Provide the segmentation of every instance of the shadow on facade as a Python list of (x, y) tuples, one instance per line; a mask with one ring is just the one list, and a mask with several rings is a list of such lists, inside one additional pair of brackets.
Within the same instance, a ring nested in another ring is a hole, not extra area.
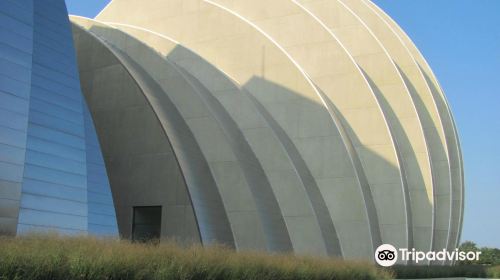
[[(183, 159), (169, 140), (172, 135), (157, 133), (163, 130), (159, 118), (168, 118), (171, 114), (160, 115), (146, 100), (144, 89), (137, 80), (102, 43), (91, 39), (73, 27), (79, 62), (82, 88), (92, 113), (105, 159), (111, 185), (121, 236), (130, 237), (132, 222), (132, 206), (163, 205), (163, 212), (161, 237), (200, 242), (200, 228), (213, 226), (208, 224), (200, 225), (200, 213), (195, 204), (207, 204), (208, 196), (192, 197), (193, 193), (186, 184), (187, 176), (209, 176), (206, 166), (203, 172), (188, 172), (178, 161)], [(156, 53), (159, 59), (167, 59), (197, 79), (196, 75), (176, 62), (183, 60), (191, 60), (211, 74), (217, 81), (231, 86), (235, 94), (246, 96), (261, 117), (265, 120), (288, 155), (312, 203), (313, 210), (320, 227), (329, 255), (339, 255), (342, 244), (323, 195), (314, 174), (296, 145), (281, 123), (258, 97), (254, 95), (256, 89), (288, 96), (299, 103), (314, 107), (319, 111), (327, 111), (332, 116), (331, 125), (335, 127), (336, 136), (344, 140), (345, 153), (351, 157), (352, 169), (356, 170), (375, 249), (382, 241), (380, 217), (386, 211), (396, 211), (385, 205), (377, 205), (377, 196), (384, 195), (369, 185), (365, 170), (371, 168), (365, 164), (364, 157), (375, 158), (382, 168), (399, 172), (399, 168), (372, 151), (363, 148), (353, 129), (324, 94), (319, 92), (327, 101), (326, 107), (262, 77), (255, 76), (240, 85), (195, 53), (181, 46), (177, 46), (166, 56), (144, 45), (150, 51)], [(232, 148), (242, 147), (244, 154), (254, 156), (251, 148), (237, 124), (231, 118), (231, 110), (216, 99), (211, 90), (203, 91), (206, 106), (216, 109), (218, 115), (224, 119), (218, 121), (221, 126), (230, 126), (230, 130), (237, 133), (237, 143)], [(412, 223), (414, 215), (421, 207), (432, 210), (432, 202), (428, 201), (417, 208), (410, 208), (412, 190), (405, 185), (405, 197), (398, 198), (407, 201), (407, 223), (411, 229), (408, 234), (409, 246), (413, 245), (414, 236), (419, 226)], [(388, 108), (386, 117), (392, 119), (396, 130), (404, 131), (387, 101), (377, 92), (378, 101)], [(414, 191), (424, 191), (423, 177), (418, 168), (404, 167), (412, 171), (411, 176), (420, 183)], [(267, 193), (265, 199), (272, 194), (271, 186), (264, 184), (252, 192), (258, 201), (258, 194)], [(96, 34), (119, 32), (118, 30), (94, 25), (90, 31)], [(195, 145), (197, 141), (190, 131), (177, 131)], [(269, 200), (264, 200), (262, 207), (271, 209), (273, 215), (282, 215), (275, 206), (269, 207)], [(271, 228), (273, 221), (282, 221), (283, 217), (271, 217), (265, 226)], [(400, 135), (399, 139), (410, 147), (408, 135)], [(194, 152), (200, 161), (204, 161), (202, 152), (197, 147)], [(177, 111), (175, 118), (167, 121), (174, 126), (181, 116)], [(379, 90), (365, 73), (367, 79), (374, 90)], [(206, 217), (205, 223), (216, 220), (220, 217)], [(189, 130), (188, 125), (177, 126), (177, 130)], [(257, 157), (250, 161), (261, 169)], [(222, 201), (210, 201), (223, 208)], [(412, 149), (408, 156), (417, 157)], [(247, 181), (256, 180), (250, 176), (246, 176)], [(429, 234), (424, 242), (431, 243)], [(261, 178), (261, 182), (269, 182), (268, 178)], [(259, 176), (267, 177), (262, 169)], [(93, 57), (97, 50), (100, 59)], [(228, 226), (216, 222), (216, 226)], [(345, 199), (337, 196), (336, 201)], [(254, 182), (248, 186), (258, 186)], [(358, 152), (364, 149), (363, 156)], [(270, 231), (270, 236), (277, 231)], [(388, 209), (377, 209), (381, 206)], [(243, 151), (233, 151), (237, 154)], [(133, 66), (140, 69), (139, 65)]]

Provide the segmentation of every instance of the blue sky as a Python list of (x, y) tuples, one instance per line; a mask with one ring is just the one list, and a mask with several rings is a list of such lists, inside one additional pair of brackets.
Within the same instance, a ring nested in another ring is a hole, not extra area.
[[(378, 5), (394, 18), (412, 39), (428, 61), (446, 93), (458, 127), (465, 163), (466, 189), (465, 218), (462, 240), (471, 240), (482, 246), (492, 246), (500, 248), (500, 89), (500, 6), (499, 0), (426, 0), (414, 1), (374, 0)], [(93, 17), (107, 4), (109, 0), (66, 0), (70, 14)]]
[(500, 0), (442, 0), (412, 1), (376, 0), (375, 2), (399, 24), (412, 39), (423, 54), (435, 73), (447, 96), (458, 127), (464, 157), (466, 184), (465, 216), (462, 240), (471, 240), (483, 246), (494, 246), (500, 248), (500, 89), (499, 85), (500, 77)]

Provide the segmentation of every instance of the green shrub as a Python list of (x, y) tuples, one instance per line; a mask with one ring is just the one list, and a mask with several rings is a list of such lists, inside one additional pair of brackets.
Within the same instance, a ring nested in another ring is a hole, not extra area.
[(54, 235), (32, 235), (16, 238), (0, 237), (0, 279), (101, 279), (181, 279), (185, 280), (210, 279), (216, 280), (237, 279), (273, 280), (310, 279), (359, 279), (363, 280), (378, 279), (391, 279), (391, 273), (377, 268), (373, 265), (365, 262), (349, 262), (325, 258), (297, 257), (289, 255), (272, 255), (256, 252), (237, 252), (221, 247), (210, 247), (204, 248), (197, 246), (183, 248), (172, 242), (163, 242), (159, 244), (138, 244), (119, 240), (84, 237), (61, 237)]
[(487, 270), (487, 276), (490, 278), (500, 278), (500, 265), (496, 265), (498, 266), (489, 267)]

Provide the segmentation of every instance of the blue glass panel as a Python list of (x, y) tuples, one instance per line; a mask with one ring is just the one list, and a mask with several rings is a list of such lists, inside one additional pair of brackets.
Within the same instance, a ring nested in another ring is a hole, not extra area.
[(33, 99), (29, 102), (31, 102), (31, 110), (34, 111), (43, 113), (51, 116), (60, 118), (70, 122), (76, 125), (83, 127), (83, 118), (81, 113), (76, 112), (47, 102), (37, 99)]
[(48, 103), (60, 106), (66, 109), (81, 113), (82, 108), (80, 102), (68, 97), (50, 91), (36, 86), (32, 86), (31, 98), (42, 100)]
[(23, 53), (32, 54), (33, 50), (33, 43), (31, 38), (27, 38), (19, 34), (14, 30), (4, 28), (0, 25), (0, 35), (4, 44), (13, 48), (17, 49)]
[(87, 162), (87, 169), (89, 173), (91, 173), (101, 180), (107, 181), (107, 175), (106, 170), (105, 170), (103, 165), (98, 164), (94, 164)]
[[(8, 198), (11, 205), (7, 205), (6, 199), (0, 205), (4, 204), (4, 211), (0, 210), (0, 220), (6, 218), (10, 219), (18, 217), (19, 197), (24, 167), (25, 153), (28, 121), (28, 101), (30, 89), (32, 42), (32, 5), (25, 5), (26, 0), (19, 0), (22, 6), (14, 1), (0, 0), (0, 7), (0, 197)], [(15, 229), (8, 225), (7, 231), (14, 231)]]
[(23, 224), (19, 224), (17, 229), (17, 233), (22, 235), (24, 234), (28, 234), (34, 232), (53, 232), (55, 231), (61, 234), (70, 235), (81, 235), (86, 233), (86, 230), (79, 230), (55, 227), (39, 226)]
[(64, 2), (60, 3), (62, 2), (58, 0), (49, 0), (45, 1), (45, 5), (37, 7), (36, 11), (39, 16), (44, 16), (48, 17), (53, 16), (55, 22), (60, 24), (63, 26), (68, 26), (68, 18), (63, 16), (67, 15), (66, 8)]
[(112, 195), (111, 193), (109, 184), (106, 182), (97, 182), (89, 180), (88, 183), (88, 192), (91, 193), (101, 194), (107, 197), (108, 197), (109, 201), (105, 203), (111, 205), (112, 205)]
[[(71, 34), (68, 34), (68, 29), (61, 23), (65, 23), (69, 19), (63, 14), (59, 13), (55, 13), (52, 11), (53, 7), (49, 5), (44, 5), (46, 6), (41, 6), (36, 9), (37, 20), (37, 24), (43, 27), (43, 33), (48, 29), (54, 31), (57, 35), (62, 35), (64, 39)], [(64, 40), (67, 42), (68, 40)]]
[(116, 224), (115, 219), (116, 221), (116, 217), (114, 216), (102, 215), (98, 214), (91, 213), (90, 212), (88, 217), (92, 224), (110, 226), (112, 226)]
[(83, 150), (85, 149), (85, 145), (84, 140), (80, 137), (72, 135), (59, 131), (45, 127), (40, 126), (35, 124), (29, 124), (29, 135), (32, 135), (42, 139), (65, 145)]
[(81, 149), (77, 149), (72, 147), (37, 138), (37, 137), (30, 136), (27, 143), (27, 149), (32, 150), (39, 151), (48, 154), (56, 155), (62, 157), (60, 158), (69, 159), (81, 162), (85, 162), (85, 151)]
[(32, 25), (33, 21), (32, 20), (32, 11), (26, 9), (17, 5), (16, 5), (9, 1), (0, 1), (0, 10), (2, 13), (7, 15), (27, 25)]
[(55, 198), (59, 198), (69, 200), (81, 202), (87, 202), (87, 192), (85, 189), (70, 187), (53, 183), (45, 182), (33, 179), (25, 178), (23, 184), (23, 193), (26, 193), (36, 195), (41, 195)]
[(104, 160), (99, 146), (87, 146), (87, 161), (92, 164), (96, 164), (104, 166)]
[(93, 234), (104, 236), (108, 236), (106, 235), (112, 236), (116, 236), (118, 235), (118, 231), (116, 226), (108, 226), (96, 225), (89, 223), (89, 232), (91, 232)]
[[(49, 53), (48, 47), (47, 50), (43, 55), (38, 56), (37, 60), (33, 62), (33, 67), (35, 68), (39, 67), (43, 67), (51, 71), (56, 68), (60, 71), (64, 71), (64, 73), (58, 73), (59, 76), (66, 76), (66, 73), (73, 73), (76, 70), (70, 65), (69, 65), (63, 60), (53, 61), (55, 55)], [(76, 84), (73, 80), (73, 84), (68, 86), (75, 88)], [(67, 81), (62, 84), (67, 84), (71, 80), (67, 77), (66, 77)], [(55, 79), (59, 78), (50, 74), (50, 78)], [(52, 52), (54, 50), (50, 50)]]
[(52, 15), (59, 16), (58, 19), (61, 19), (56, 22), (64, 23), (64, 25), (67, 25), (66, 21), (69, 19), (65, 18), (62, 18), (62, 14), (63, 15), (67, 14), (66, 9), (64, 2), (60, 3), (62, 2), (58, 0), (50, 0), (46, 1), (44, 6), (37, 7), (37, 12), (38, 12), (42, 14), (48, 14)]
[(81, 216), (86, 216), (88, 211), (86, 202), (81, 202), (68, 200), (57, 198), (50, 197), (42, 195), (36, 195), (30, 194), (23, 192), (23, 198), (21, 202), (21, 207), (28, 209), (44, 211), (66, 214)]
[(69, 122), (59, 117), (55, 117), (42, 113), (32, 110), (30, 113), (30, 123), (31, 123), (46, 127), (50, 127), (56, 130), (76, 136), (84, 138), (84, 129), (82, 125), (74, 124), (76, 123)]
[(41, 166), (49, 168), (56, 170), (84, 176), (86, 175), (86, 166), (84, 163), (66, 159), (62, 158), (58, 156), (51, 155), (27, 149), (26, 154), (26, 163), (30, 163), (34, 165)]
[(33, 33), (32, 26), (31, 26), (5, 14), (0, 12), (0, 27), (11, 30), (14, 30), (19, 34), (29, 39), (34, 38), (32, 37)]
[(3, 180), (15, 182), (21, 182), (23, 173), (23, 166), (5, 162), (0, 162), (0, 179)]
[(8, 109), (8, 110), (26, 115), (28, 114), (28, 110), (29, 106), (28, 100), (23, 98), (6, 93), (0, 92), (0, 108), (4, 109)]
[(60, 62), (62, 64), (56, 64), (50, 63), (46, 65), (56, 70), (59, 70), (59, 65), (63, 65), (71, 68), (75, 66), (72, 62), (72, 58), (74, 57), (74, 52), (71, 51), (70, 46), (59, 44), (60, 40), (56, 40), (49, 38), (44, 34), (39, 34), (37, 33), (34, 38), (34, 39), (39, 41), (34, 50), (34, 52), (37, 56), (35, 61), (40, 62), (44, 58), (57, 56), (59, 60), (56, 62)]
[(46, 65), (56, 70), (62, 65), (65, 68), (70, 68), (74, 65), (70, 62), (72, 61), (73, 53), (69, 52), (64, 49), (70, 48), (70, 46), (58, 44), (59, 40), (47, 37), (46, 34), (39, 34), (35, 36), (34, 40), (41, 39), (39, 43), (33, 51), (37, 55), (36, 62), (42, 64), (42, 62), (48, 58), (52, 57), (57, 56), (59, 60), (55, 64), (51, 63)]
[(68, 47), (67, 46), (63, 46), (59, 44), (55, 41), (47, 38), (41, 34), (37, 33), (34, 35), (34, 39), (39, 43), (39, 45), (43, 46), (52, 50), (51, 53), (54, 52), (61, 54), (66, 58), (68, 62), (71, 62), (71, 58), (74, 53), (74, 49), (68, 49)]
[[(35, 34), (43, 35), (47, 40), (54, 41), (61, 41), (61, 48), (71, 48), (72, 40), (70, 41), (66, 40), (67, 37), (71, 37), (72, 35), (70, 31), (63, 31), (57, 27), (54, 27), (58, 25), (54, 23), (54, 19), (49, 19), (45, 16), (37, 13), (38, 18), (37, 23), (41, 30)], [(68, 53), (65, 50), (64, 53)]]
[(0, 57), (4, 59), (15, 63), (26, 67), (31, 67), (31, 53), (23, 51), (22, 49), (14, 47), (8, 44), (3, 43), (1, 40), (0, 45)]
[(60, 171), (44, 167), (37, 166), (30, 164), (25, 164), (25, 170), (24, 177), (27, 178), (39, 180), (46, 182), (51, 182), (57, 184), (65, 185), (78, 188), (86, 189), (86, 177), (81, 175), (74, 174)]
[(112, 205), (102, 204), (90, 202), (88, 204), (89, 209), (89, 213), (99, 214), (111, 216), (115, 216), (115, 210), (113, 206)]
[[(93, 176), (92, 172), (88, 172), (89, 176), (88, 181), (88, 188), (89, 192), (92, 192), (109, 196), (111, 200), (111, 192), (108, 180), (108, 178), (97, 179)], [(112, 200), (108, 203), (112, 204)]]
[(10, 111), (4, 109), (0, 109), (0, 126), (6, 127), (18, 130), (25, 130), (28, 122), (28, 117), (25, 115), (18, 113)]
[(8, 145), (2, 144), (0, 142), (0, 161), (7, 162), (19, 165), (23, 165), (24, 164), (25, 154), (25, 149)]
[(62, 64), (65, 68), (72, 68), (74, 65), (70, 62), (72, 62), (72, 52), (68, 52), (66, 46), (62, 46), (56, 41), (51, 40), (42, 35), (36, 35), (35, 39), (39, 38), (36, 36), (41, 36), (40, 38), (41, 40), (34, 51), (35, 54), (37, 55), (36, 62), (42, 64), (42, 60), (52, 57), (57, 56), (59, 60), (55, 62), (58, 64), (53, 64), (53, 62), (45, 65), (52, 68), (55, 70), (59, 70), (59, 68)]
[(87, 171), (89, 175), (88, 182), (97, 185), (97, 187), (101, 187), (105, 190), (99, 191), (97, 192), (102, 193), (109, 193), (106, 189), (108, 184), (108, 179), (107, 174), (102, 174), (103, 171), (105, 171), (105, 167), (103, 166), (102, 165), (98, 173), (94, 173), (94, 171), (87, 166)]
[[(87, 147), (92, 150), (89, 150), (89, 154), (92, 154), (92, 156), (96, 156), (101, 153), (100, 152), (99, 143), (97, 139), (91, 139), (87, 138), (86, 141)], [(89, 128), (87, 125), (85, 128), (86, 134), (90, 133), (95, 130), (92, 126), (92, 128)]]
[(13, 182), (0, 179), (0, 198), (18, 200), (20, 196), (21, 190), (21, 183), (17, 182)]
[[(9, 123), (0, 121), (0, 143), (10, 144), (15, 140), (20, 147), (0, 146), (0, 160), (20, 162), (24, 165), (24, 174), (18, 232), (55, 229), (68, 234), (86, 232), (117, 235), (117, 228), (114, 207), (108, 180), (95, 129), (81, 93), (71, 31), (64, 0), (37, 1), (33, 0), (4, 0), (0, 5), (0, 9), (13, 16), (22, 10), (19, 20), (0, 15), (0, 35), (8, 40), (0, 45), (0, 58), (6, 61), (0, 67), (0, 99), (10, 106), (0, 105), (0, 118), (9, 119)], [(31, 27), (22, 21), (32, 23)], [(23, 159), (22, 152), (27, 148)], [(24, 101), (14, 95), (25, 98)], [(11, 129), (4, 126), (10, 126), (17, 129)], [(26, 115), (29, 119), (26, 126)]]
[(110, 202), (111, 197), (108, 195), (97, 193), (92, 192), (88, 192), (88, 201), (93, 201), (91, 202), (106, 204)]
[(24, 9), (33, 13), (33, 0), (6, 0)]
[(29, 98), (30, 88), (29, 84), (18, 81), (7, 77), (3, 75), (0, 75), (0, 91), (24, 98)]
[(26, 67), (12, 62), (4, 59), (0, 59), (0, 75), (1, 75), (29, 84), (30, 82), (30, 69)]
[[(50, 81), (59, 85), (63, 85), (68, 88), (72, 89), (73, 96), (76, 97), (80, 100), (81, 96), (79, 92), (79, 88), (80, 86), (79, 81), (73, 77), (67, 75), (72, 73), (69, 66), (65, 66), (65, 68), (59, 66), (60, 71), (66, 71), (65, 73), (61, 72), (55, 71), (48, 66), (42, 66), (35, 62), (32, 66), (33, 70), (39, 75), (46, 78), (45, 81)], [(57, 63), (53, 63), (53, 66), (57, 66)], [(48, 58), (49, 61), (55, 58)]]
[(57, 227), (65, 229), (70, 229), (86, 231), (87, 229), (87, 217), (50, 212), (20, 208), (19, 223), (22, 224), (51, 227)]
[(69, 87), (60, 83), (55, 80), (50, 80), (36, 73), (33, 73), (32, 78), (32, 84), (33, 84), (43, 89), (56, 93), (60, 95), (66, 96), (80, 102), (81, 98), (82, 98), (80, 94), (79, 90), (72, 88)]
[(26, 132), (0, 126), (0, 143), (18, 147), (25, 148), (26, 144)]
[[(84, 108), (84, 115), (86, 136), (88, 185), (89, 221), (89, 233), (100, 234), (118, 235), (118, 231), (112, 195), (102, 155), (90, 112), (86, 106)], [(104, 228), (102, 224), (108, 225)]]

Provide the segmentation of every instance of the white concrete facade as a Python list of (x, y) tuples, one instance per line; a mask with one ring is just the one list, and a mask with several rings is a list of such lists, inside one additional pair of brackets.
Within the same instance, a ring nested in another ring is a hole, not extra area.
[[(364, 0), (274, 0), (270, 1), (220, 0), (113, 0), (94, 20), (72, 17), (78, 57), (85, 70), (81, 84), (96, 80), (98, 67), (88, 60), (101, 54), (84, 51), (87, 44), (99, 44), (124, 68), (139, 87), (136, 94), (143, 95), (164, 129), (185, 183), (179, 186), (189, 195), (194, 219), (200, 236), (189, 239), (206, 244), (214, 242), (224, 243), (239, 250), (259, 250), (371, 260), (376, 247), (384, 243), (423, 250), (444, 248), (453, 249), (457, 246), (463, 217), (463, 167), (456, 129), (445, 97), (427, 63), (410, 40), (391, 19), (372, 3)], [(94, 105), (87, 98), (96, 94), (94, 88), (82, 88), (91, 109)], [(120, 230), (127, 230), (127, 219), (117, 215)], [(93, 115), (97, 130), (106, 119)], [(99, 135), (102, 143), (108, 140), (103, 135)], [(161, 233), (163, 237), (179, 236)], [(108, 167), (111, 174), (119, 171)], [(204, 180), (211, 186), (204, 189)]]

